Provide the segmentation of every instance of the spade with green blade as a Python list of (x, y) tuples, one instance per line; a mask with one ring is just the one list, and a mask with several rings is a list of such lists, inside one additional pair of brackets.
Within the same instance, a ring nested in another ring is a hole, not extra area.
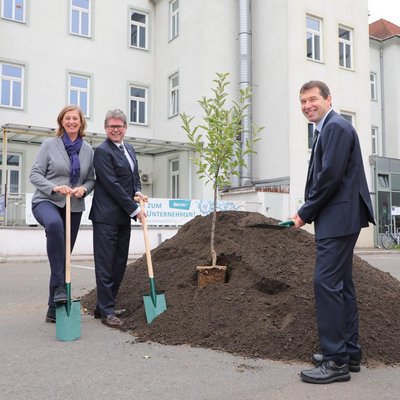
[[(150, 295), (143, 296), (144, 303), (147, 322), (149, 324), (159, 315), (167, 309), (165, 295), (156, 293), (156, 288), (151, 256), (148, 236), (147, 225), (147, 218), (143, 218), (142, 222), (141, 220), (143, 230), (145, 245), (147, 265), (149, 278), (150, 290)], [(144, 211), (144, 203), (142, 198), (140, 198), (140, 206)]]

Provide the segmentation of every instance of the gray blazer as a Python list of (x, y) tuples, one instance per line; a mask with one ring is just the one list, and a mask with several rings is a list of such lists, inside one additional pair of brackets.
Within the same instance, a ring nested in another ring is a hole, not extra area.
[[(64, 207), (66, 202), (64, 195), (52, 191), (55, 186), (64, 185), (70, 186), (70, 160), (65, 148), (61, 137), (55, 137), (43, 141), (30, 173), (30, 181), (37, 188), (32, 199), (32, 204), (38, 203), (44, 201), (49, 201), (60, 207)], [(84, 186), (87, 190), (86, 195), (93, 191), (94, 185), (93, 150), (88, 143), (83, 142), (79, 155), (80, 165), (80, 178), (75, 186)], [(71, 212), (81, 212), (85, 210), (85, 205), (84, 198), (79, 198), (71, 197)]]

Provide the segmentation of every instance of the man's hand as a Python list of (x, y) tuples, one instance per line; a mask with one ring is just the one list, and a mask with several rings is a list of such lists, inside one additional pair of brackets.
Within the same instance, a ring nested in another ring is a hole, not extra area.
[(295, 227), (298, 228), (299, 228), (305, 225), (305, 222), (297, 215), (299, 214), (295, 214), (292, 218), (292, 219), (294, 222)]
[(143, 225), (143, 223), (147, 217), (147, 214), (144, 208), (141, 208), (141, 210), (139, 212), (136, 216), (137, 220), (139, 220)]

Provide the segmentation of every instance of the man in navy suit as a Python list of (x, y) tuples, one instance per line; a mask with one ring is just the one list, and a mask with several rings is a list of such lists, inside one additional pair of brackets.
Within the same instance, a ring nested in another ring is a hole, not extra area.
[(93, 223), (93, 239), (95, 268), (97, 291), (97, 304), (94, 314), (95, 318), (100, 318), (105, 325), (115, 327), (123, 325), (119, 317), (121, 310), (115, 310), (115, 300), (125, 272), (128, 256), (131, 231), (131, 218), (138, 219), (141, 223), (147, 215), (134, 200), (134, 196), (141, 196), (146, 197), (141, 194), (141, 184), (137, 159), (133, 146), (123, 142), (127, 127), (127, 120), (123, 111), (116, 109), (107, 112), (104, 123), (107, 139), (95, 150), (93, 163), (96, 177), (92, 207), (89, 216)]
[(360, 372), (361, 348), (358, 342), (358, 316), (356, 296), (352, 275), (353, 252), (361, 229), (374, 222), (372, 205), (364, 170), (362, 156), (358, 136), (352, 125), (332, 109), (330, 90), (324, 82), (312, 81), (303, 85), (300, 91), (301, 109), (306, 118), (315, 125), (315, 136), (309, 166), (305, 190), (305, 201), (294, 217), (295, 226), (299, 228), (305, 224), (314, 222), (317, 254), (314, 284), (318, 333), (322, 354), (314, 354), (312, 358), (315, 368), (302, 371), (300, 375), (304, 381), (312, 383), (330, 383), (336, 381), (349, 381), (351, 372)]

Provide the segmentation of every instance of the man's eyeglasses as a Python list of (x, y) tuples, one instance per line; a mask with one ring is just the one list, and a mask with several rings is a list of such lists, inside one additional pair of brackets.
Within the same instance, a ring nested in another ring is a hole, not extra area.
[(116, 129), (121, 130), (126, 127), (123, 125), (107, 125), (106, 128), (112, 130)]

